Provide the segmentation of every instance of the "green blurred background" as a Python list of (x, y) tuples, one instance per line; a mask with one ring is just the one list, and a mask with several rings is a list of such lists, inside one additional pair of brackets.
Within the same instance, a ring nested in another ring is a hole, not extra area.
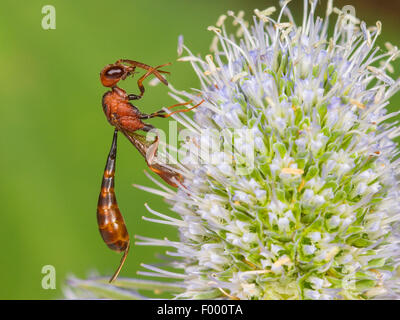
[[(172, 61), (170, 81), (177, 88), (188, 89), (199, 85), (188, 63), (175, 63), (177, 36), (183, 34), (187, 45), (196, 53), (206, 54), (213, 35), (205, 29), (215, 23), (219, 15), (229, 10), (244, 10), (248, 19), (254, 8), (263, 9), (272, 5), (276, 5), (278, 1), (238, 1), (218, 0), (186, 1), (180, 0), (120, 1), (42, 1), (2, 0), (0, 18), (0, 83), (1, 149), (0, 164), (2, 171), (0, 182), (1, 215), (0, 244), (0, 299), (49, 299), (62, 298), (62, 288), (67, 274), (85, 277), (94, 269), (103, 275), (113, 274), (121, 256), (108, 249), (101, 239), (97, 227), (95, 212), (102, 174), (113, 130), (108, 124), (101, 108), (101, 97), (105, 90), (99, 82), (99, 73), (103, 66), (120, 58), (134, 59), (154, 66)], [(159, 198), (132, 187), (132, 183), (153, 186), (144, 175), (145, 164), (136, 150), (121, 135), (119, 144), (116, 185), (119, 204), (131, 235), (176, 237), (173, 229), (159, 227), (140, 218), (146, 213), (143, 203), (148, 201), (153, 209), (168, 212), (168, 206)], [(389, 41), (399, 46), (400, 4), (391, 0), (338, 1), (334, 6), (355, 5), (358, 16), (373, 25), (379, 18), (383, 23), (383, 32), (379, 44)], [(122, 272), (122, 276), (135, 276), (141, 262), (153, 262), (157, 252), (163, 253), (163, 249), (133, 246)], [(146, 95), (136, 105), (146, 113), (175, 102), (167, 95), (168, 89), (162, 86), (147, 87)], [(52, 264), (57, 271), (57, 290), (45, 290), (41, 288), (42, 266)], [(56, 30), (42, 30), (42, 7), (48, 3), (56, 7)], [(298, 18), (302, 12), (302, 0), (294, 0), (290, 7)], [(169, 124), (166, 120), (153, 120), (153, 124), (166, 130)], [(136, 92), (135, 81), (131, 80), (123, 85), (129, 91)], [(400, 105), (400, 97), (396, 96), (392, 101), (392, 109)], [(326, 1), (320, 1), (319, 14), (324, 15)]]

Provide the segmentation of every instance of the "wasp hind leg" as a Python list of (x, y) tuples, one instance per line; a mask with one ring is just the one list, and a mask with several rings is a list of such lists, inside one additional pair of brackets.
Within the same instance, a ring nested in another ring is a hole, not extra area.
[(144, 127), (140, 129), (146, 132), (148, 132), (156, 128), (152, 125), (150, 124), (144, 124)]

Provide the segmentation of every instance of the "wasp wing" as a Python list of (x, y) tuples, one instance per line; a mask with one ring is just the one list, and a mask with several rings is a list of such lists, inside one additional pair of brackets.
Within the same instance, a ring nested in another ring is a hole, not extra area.
[(157, 174), (167, 183), (173, 187), (177, 188), (179, 183), (183, 181), (182, 175), (173, 170), (171, 166), (166, 166), (158, 161), (156, 155), (158, 147), (159, 142), (158, 137), (153, 141), (147, 141), (145, 136), (136, 133), (132, 133), (122, 130), (122, 132), (144, 158), (150, 170), (151, 170)]

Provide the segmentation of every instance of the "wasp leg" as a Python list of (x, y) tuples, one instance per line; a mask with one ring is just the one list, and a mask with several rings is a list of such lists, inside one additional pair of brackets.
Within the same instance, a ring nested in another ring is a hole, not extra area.
[(142, 98), (142, 95), (130, 94), (127, 95), (128, 100), (138, 100)]
[[(138, 85), (140, 89), (141, 82), (149, 75), (153, 73), (160, 81), (166, 85), (168, 85), (168, 84), (167, 80), (159, 73), (163, 73), (168, 74), (169, 72), (161, 70), (156, 70), (164, 66), (170, 65), (170, 63), (158, 66), (159, 67), (154, 68), (146, 64), (131, 60), (127, 59), (120, 59), (115, 63), (125, 63), (130, 65), (133, 67), (138, 67), (149, 71), (146, 75), (139, 79), (138, 84)], [(144, 93), (144, 89), (143, 87), (143, 91)], [(142, 91), (141, 92), (143, 95)]]
[[(164, 113), (166, 113), (165, 110), (161, 110), (153, 113), (151, 114), (142, 114), (140, 115), (140, 119), (150, 119), (156, 117), (168, 118), (169, 117), (174, 114), (178, 113), (187, 112), (192, 110), (196, 108), (201, 105), (204, 101), (203, 99), (200, 103), (190, 108), (186, 109), (177, 110), (171, 113), (167, 114)], [(192, 101), (188, 101), (188, 102), (177, 104), (166, 108), (169, 110), (175, 107), (180, 106), (188, 105), (188, 104), (192, 103)]]
[(150, 124), (145, 124), (143, 128), (140, 129), (146, 132), (148, 132), (156, 128), (152, 125)]
[(203, 99), (201, 102), (194, 106), (190, 108), (186, 109), (177, 110), (171, 113), (163, 115), (162, 117), (165, 118), (172, 116), (174, 114), (178, 113), (182, 113), (190, 111), (200, 106), (204, 101)]
[[(166, 115), (164, 114), (166, 113), (165, 110), (160, 110), (151, 114), (141, 114), (140, 117), (142, 119), (150, 119), (156, 117), (163, 117), (163, 119)], [(169, 110), (175, 107), (180, 106), (188, 105), (188, 104), (192, 103), (191, 99), (190, 101), (183, 103), (176, 104), (166, 108)]]
[(163, 115), (158, 115), (158, 113), (164, 112), (165, 114), (165, 111), (164, 110), (160, 110), (159, 112), (151, 114), (145, 114), (141, 113), (139, 117), (140, 117), (141, 121), (142, 120), (150, 119), (156, 117), (160, 117)]
[(137, 84), (139, 88), (140, 92), (140, 96), (143, 96), (145, 89), (142, 83), (146, 78), (152, 74), (153, 74), (162, 82), (166, 85), (168, 85), (168, 82), (160, 75), (159, 77), (157, 74), (158, 72), (169, 73), (169, 72), (158, 70), (160, 68), (170, 64), (165, 64), (152, 68), (154, 67), (150, 67), (146, 73), (138, 79)]

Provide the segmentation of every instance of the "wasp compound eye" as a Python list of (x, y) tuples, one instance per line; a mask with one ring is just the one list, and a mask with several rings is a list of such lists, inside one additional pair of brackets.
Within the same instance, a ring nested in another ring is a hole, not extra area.
[(118, 79), (122, 77), (124, 74), (124, 70), (120, 67), (112, 67), (105, 71), (105, 76), (108, 78), (114, 79)]

